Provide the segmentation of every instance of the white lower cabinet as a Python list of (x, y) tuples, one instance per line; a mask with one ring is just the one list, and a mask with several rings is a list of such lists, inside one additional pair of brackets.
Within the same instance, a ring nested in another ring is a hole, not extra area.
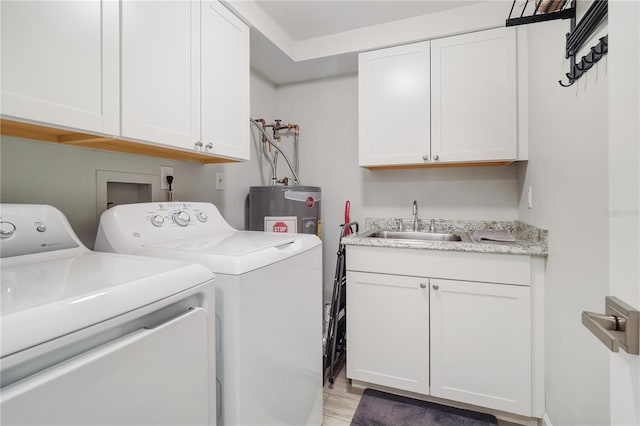
[(531, 415), (531, 307), (530, 287), (522, 286), (447, 280), (430, 279), (431, 395), (434, 396), (525, 415)]
[(347, 281), (347, 378), (369, 384), (426, 395), (529, 417), (542, 417), (544, 408), (542, 313), (541, 309), (544, 260), (540, 258), (508, 255), (427, 251), (387, 248), (348, 246)]
[(347, 272), (347, 300), (358, 303), (349, 303), (347, 327), (348, 343), (348, 354), (347, 373), (348, 377), (389, 387), (420, 393), (429, 393), (429, 291), (426, 279), (393, 275)]

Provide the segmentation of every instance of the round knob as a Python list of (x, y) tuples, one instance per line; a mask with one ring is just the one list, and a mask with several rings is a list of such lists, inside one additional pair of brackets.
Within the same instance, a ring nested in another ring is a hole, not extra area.
[(7, 238), (14, 234), (16, 229), (16, 227), (13, 223), (5, 221), (1, 221), (3, 222), (0, 222), (0, 237), (3, 238)]
[(180, 226), (185, 227), (186, 227), (191, 218), (190, 217), (188, 213), (184, 211), (180, 211), (173, 214), (172, 218), (174, 222), (175, 223)]
[(155, 215), (151, 218), (151, 222), (154, 226), (159, 227), (163, 225), (164, 223), (164, 217), (159, 215)]
[(200, 141), (196, 141), (194, 145), (195, 145), (195, 149), (198, 150), (202, 149), (203, 145), (204, 144)]
[(426, 288), (426, 283), (422, 282), (421, 284), (420, 282), (420, 288), (424, 288), (422, 289)]
[(204, 212), (198, 212), (196, 216), (199, 221), (202, 222), (206, 222), (208, 218), (207, 214)]
[(36, 229), (37, 231), (42, 233), (46, 231), (47, 229), (46, 225), (44, 224), (38, 224), (36, 227)]
[(437, 154), (433, 156), (433, 160), (436, 161), (440, 160), (439, 159), (439, 154), (438, 156)]
[(429, 160), (429, 156), (427, 155), (423, 155), (423, 157), (422, 157), (424, 161), (428, 161)]
[(432, 288), (435, 290), (439, 290), (439, 285), (435, 284), (431, 286), (433, 287)]
[(214, 149), (213, 148), (213, 144), (214, 143), (210, 142), (204, 147), (208, 150)]

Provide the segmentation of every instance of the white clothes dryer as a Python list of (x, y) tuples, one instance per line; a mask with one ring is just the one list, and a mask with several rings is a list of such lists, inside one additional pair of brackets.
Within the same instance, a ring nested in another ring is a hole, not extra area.
[(226, 222), (212, 203), (178, 203), (131, 204), (113, 207), (101, 215), (95, 250), (187, 260), (200, 263), (215, 273), (216, 314), (220, 345), (216, 357), (220, 404), (218, 410), (218, 425), (318, 425), (322, 423), (323, 369), (322, 344), (322, 263), (321, 240), (314, 235), (266, 233), (255, 231), (237, 231)]
[(212, 316), (214, 305), (213, 273), (200, 265), (174, 260), (161, 260), (135, 256), (92, 252), (81, 243), (60, 211), (51, 206), (37, 205), (1, 204), (0, 209), (1, 334), (0, 401), (0, 423), (4, 425), (141, 425), (214, 425), (216, 421), (215, 402), (215, 337)]

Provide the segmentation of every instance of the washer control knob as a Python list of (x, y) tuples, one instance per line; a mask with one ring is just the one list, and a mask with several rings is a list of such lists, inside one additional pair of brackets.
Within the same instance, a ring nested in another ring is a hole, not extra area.
[(196, 216), (199, 221), (204, 223), (205, 222), (208, 220), (208, 217), (206, 213), (204, 212), (198, 212)]
[(160, 227), (164, 224), (164, 217), (160, 215), (155, 215), (150, 219), (153, 226)]
[(15, 233), (16, 227), (13, 223), (7, 221), (4, 221), (0, 222), (0, 237), (3, 238), (7, 238), (11, 236)]
[(175, 213), (172, 215), (173, 222), (182, 227), (186, 227), (191, 219), (188, 213), (184, 211), (179, 211)]
[(42, 233), (46, 231), (47, 229), (46, 225), (41, 223), (37, 225), (36, 228), (37, 231)]

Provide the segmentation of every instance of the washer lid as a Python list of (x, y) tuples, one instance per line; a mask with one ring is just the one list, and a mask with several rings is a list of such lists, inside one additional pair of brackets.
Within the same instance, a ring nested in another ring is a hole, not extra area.
[(134, 253), (144, 255), (166, 257), (193, 261), (203, 264), (215, 273), (237, 275), (245, 273), (271, 264), (293, 256), (317, 246), (322, 245), (320, 239), (313, 235), (307, 234), (300, 234), (272, 233), (257, 231), (229, 231), (231, 232), (212, 233), (195, 238), (170, 240), (143, 244)]
[(213, 274), (203, 266), (170, 260), (164, 260), (117, 254), (88, 252), (84, 254), (34, 261), (20, 262), (20, 256), (1, 260), (1, 307), (2, 357), (106, 320), (178, 293), (213, 279)]

